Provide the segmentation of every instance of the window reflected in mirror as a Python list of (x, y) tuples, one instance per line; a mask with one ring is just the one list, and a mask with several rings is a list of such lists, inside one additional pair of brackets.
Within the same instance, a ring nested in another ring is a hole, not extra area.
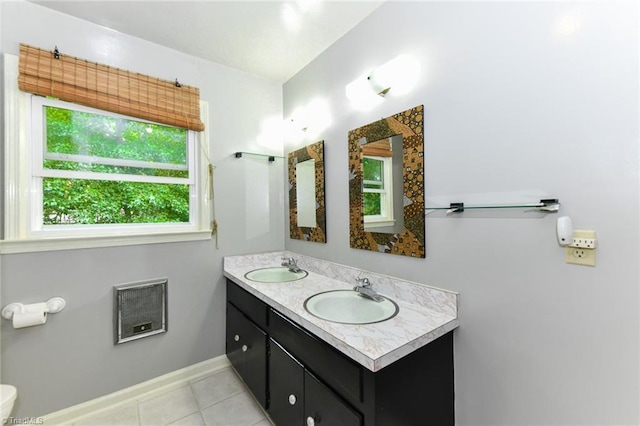
[(395, 135), (391, 137), (378, 141), (366, 143), (362, 146), (363, 156), (362, 164), (363, 176), (362, 188), (363, 196), (363, 209), (364, 229), (377, 232), (398, 233), (402, 232), (404, 226), (402, 188), (402, 136)]
[(421, 258), (425, 258), (424, 176), (423, 105), (411, 109), (349, 131), (349, 153), (350, 247), (355, 248)]
[(324, 187), (325, 183), (324, 172), (324, 145), (322, 140), (288, 154), (289, 204), (290, 230), (290, 238), (322, 243), (326, 243), (325, 224), (325, 206)]

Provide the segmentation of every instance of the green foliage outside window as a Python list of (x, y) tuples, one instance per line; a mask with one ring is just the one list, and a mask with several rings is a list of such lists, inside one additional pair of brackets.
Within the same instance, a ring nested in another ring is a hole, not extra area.
[(363, 214), (365, 215), (378, 215), (382, 214), (382, 207), (381, 200), (382, 194), (378, 192), (367, 192), (366, 189), (383, 189), (384, 184), (383, 180), (384, 172), (384, 166), (383, 161), (368, 157), (363, 157)]
[(363, 193), (363, 215), (381, 215), (381, 193)]
[(141, 183), (135, 182), (109, 181), (51, 178), (44, 178), (43, 187), (43, 221), (44, 225), (65, 224), (116, 224), (139, 223), (177, 223), (189, 221), (189, 189), (187, 185)]
[[(189, 185), (66, 178), (48, 178), (43, 178), (43, 224), (117, 224), (140, 223), (180, 223), (189, 222)], [(47, 153), (66, 154), (161, 163), (187, 166), (186, 130), (164, 126), (46, 106), (46, 121)], [(159, 168), (130, 167), (56, 160), (44, 160), (44, 166), (49, 169), (175, 177), (188, 177), (188, 170), (170, 170)]]

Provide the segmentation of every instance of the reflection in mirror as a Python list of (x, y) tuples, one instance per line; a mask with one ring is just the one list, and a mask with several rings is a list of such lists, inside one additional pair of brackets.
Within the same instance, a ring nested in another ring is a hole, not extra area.
[(288, 154), (290, 238), (322, 243), (326, 243), (325, 224), (324, 169), (323, 140), (315, 143)]
[(315, 178), (315, 159), (311, 159), (296, 163), (296, 190), (297, 212), (297, 227), (315, 227), (316, 223), (316, 201)]
[(401, 233), (404, 226), (403, 210), (402, 183), (402, 135), (395, 135), (378, 141), (369, 142), (362, 145), (363, 161), (362, 160), (363, 179), (362, 184), (364, 229), (368, 231), (391, 233)]
[(350, 180), (349, 185), (350, 207), (350, 246), (356, 248), (421, 258), (425, 257), (424, 175), (423, 105), (416, 107), (350, 131), (349, 136), (349, 156)]

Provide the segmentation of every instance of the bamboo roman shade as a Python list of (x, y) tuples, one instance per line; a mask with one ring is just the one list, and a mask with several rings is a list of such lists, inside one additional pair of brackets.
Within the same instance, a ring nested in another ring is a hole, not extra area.
[(21, 43), (20, 49), (18, 85), (20, 90), (44, 96), (51, 96), (62, 100), (121, 114), (196, 131), (204, 131), (204, 124), (200, 121), (199, 89), (197, 88), (128, 71), (58, 53), (37, 48)]
[(363, 146), (363, 155), (367, 156), (388, 157), (392, 157), (393, 153), (391, 147), (391, 143), (389, 138), (377, 141), (368, 143)]

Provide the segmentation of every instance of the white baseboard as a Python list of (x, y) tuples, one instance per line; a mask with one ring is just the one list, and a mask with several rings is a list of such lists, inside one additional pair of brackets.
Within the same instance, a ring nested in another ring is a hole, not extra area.
[(225, 354), (217, 357), (180, 369), (138, 384), (92, 400), (87, 401), (77, 405), (54, 412), (41, 417), (46, 425), (67, 425), (78, 421), (88, 416), (93, 416), (101, 412), (134, 400), (145, 400), (185, 385), (191, 382), (207, 376), (219, 370), (230, 367), (230, 363)]

